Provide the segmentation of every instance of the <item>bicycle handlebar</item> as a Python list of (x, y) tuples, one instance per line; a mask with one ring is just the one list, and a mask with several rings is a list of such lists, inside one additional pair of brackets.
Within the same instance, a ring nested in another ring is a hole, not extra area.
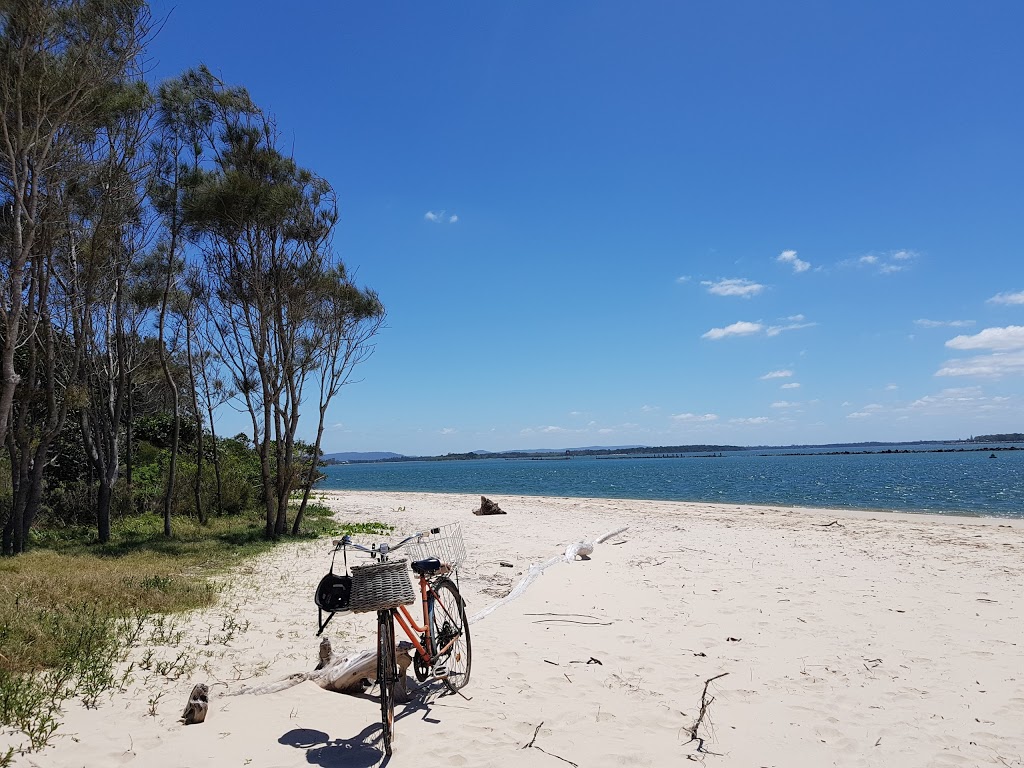
[(359, 551), (365, 552), (375, 557), (382, 556), (386, 558), (389, 553), (396, 551), (412, 541), (417, 540), (427, 535), (439, 533), (441, 528), (432, 528), (415, 533), (408, 536), (395, 545), (391, 545), (385, 542), (368, 547), (353, 541), (350, 536), (346, 534), (343, 538), (332, 541), (335, 550), (346, 547), (351, 547)]

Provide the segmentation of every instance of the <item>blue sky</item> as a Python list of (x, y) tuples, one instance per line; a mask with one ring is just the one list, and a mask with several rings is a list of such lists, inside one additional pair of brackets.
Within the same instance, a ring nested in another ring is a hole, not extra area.
[(150, 77), (156, 82), (201, 61), (274, 113), (298, 160), (334, 184), (342, 211), (334, 246), (363, 283), (377, 289), (389, 312), (374, 355), (335, 402), (323, 446), (327, 452), (388, 450), (410, 454), (594, 445), (721, 443), (746, 445), (961, 438), (974, 434), (1024, 430), (1024, 50), (1024, 5), (1018, 2), (498, 2), (408, 3), (292, 2), (283, 16), (280, 2), (153, 2), (156, 16), (170, 14), (151, 48)]

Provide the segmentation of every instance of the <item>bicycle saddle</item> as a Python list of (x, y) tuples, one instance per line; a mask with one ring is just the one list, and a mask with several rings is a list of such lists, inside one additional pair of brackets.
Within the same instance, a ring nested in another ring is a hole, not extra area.
[(411, 563), (411, 570), (418, 575), (427, 575), (435, 573), (441, 569), (441, 561), (437, 558), (427, 558), (427, 559), (416, 561)]

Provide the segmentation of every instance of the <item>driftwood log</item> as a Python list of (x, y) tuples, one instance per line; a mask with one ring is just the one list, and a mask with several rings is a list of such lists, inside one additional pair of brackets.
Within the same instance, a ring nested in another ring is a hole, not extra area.
[(209, 706), (209, 690), (207, 685), (203, 684), (197, 684), (193, 688), (188, 701), (182, 715), (182, 720), (186, 725), (191, 724), (195, 724), (204, 722)]
[(484, 496), (481, 496), (481, 505), (479, 509), (473, 511), (473, 514), (478, 515), (491, 515), (506, 514), (498, 505)]
[[(362, 651), (338, 657), (332, 653), (329, 641), (325, 638), (321, 643), (321, 658), (316, 675), (310, 677), (324, 689), (340, 693), (356, 694), (361, 693), (367, 688), (367, 683), (375, 680), (377, 673), (377, 649)], [(395, 696), (398, 701), (408, 701), (409, 693), (407, 671), (412, 661), (413, 645), (407, 641), (402, 641), (396, 645), (396, 658), (399, 668), (399, 675), (395, 688)], [(324, 657), (325, 646), (328, 655), (325, 662)]]

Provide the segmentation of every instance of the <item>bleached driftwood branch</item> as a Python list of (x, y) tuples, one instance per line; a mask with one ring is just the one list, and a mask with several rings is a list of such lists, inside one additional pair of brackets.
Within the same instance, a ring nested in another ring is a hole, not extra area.
[(589, 556), (593, 552), (595, 544), (602, 543), (626, 530), (629, 526), (624, 526), (608, 532), (592, 540), (584, 540), (568, 546), (562, 555), (557, 555), (542, 563), (531, 565), (520, 581), (509, 594), (468, 618), (470, 624), (481, 620), (494, 611), (518, 598), (548, 568), (559, 563), (572, 562), (578, 556)]

